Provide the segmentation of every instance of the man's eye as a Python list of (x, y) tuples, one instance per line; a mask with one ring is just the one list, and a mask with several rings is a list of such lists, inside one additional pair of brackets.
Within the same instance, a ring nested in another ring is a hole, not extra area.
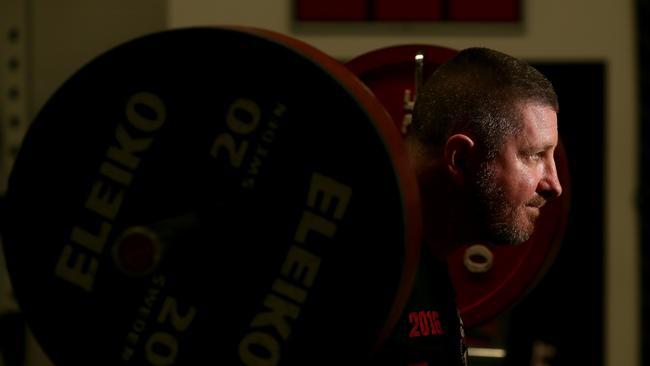
[(541, 160), (543, 157), (543, 152), (538, 152), (536, 153), (530, 154), (529, 157), (530, 160), (535, 160), (533, 161)]

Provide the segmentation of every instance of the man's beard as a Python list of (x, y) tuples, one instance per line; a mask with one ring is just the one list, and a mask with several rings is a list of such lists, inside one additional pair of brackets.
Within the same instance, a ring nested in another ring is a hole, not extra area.
[(514, 205), (507, 201), (503, 188), (496, 183), (494, 169), (488, 161), (482, 165), (476, 180), (475, 192), (477, 205), (477, 219), (486, 240), (493, 244), (503, 244), (512, 245), (522, 243), (528, 240), (534, 231), (534, 224), (537, 216), (529, 214), (526, 206), (539, 207), (544, 205), (545, 199), (540, 196), (536, 196), (522, 205)]

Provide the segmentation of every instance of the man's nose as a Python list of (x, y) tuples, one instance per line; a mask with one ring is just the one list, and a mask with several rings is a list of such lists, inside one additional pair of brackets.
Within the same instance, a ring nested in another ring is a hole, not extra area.
[(542, 191), (546, 197), (551, 198), (555, 198), (559, 197), (562, 193), (562, 187), (557, 174), (557, 170), (556, 165), (554, 159), (551, 159), (545, 168), (545, 174), (543, 178), (540, 182), (540, 191)]

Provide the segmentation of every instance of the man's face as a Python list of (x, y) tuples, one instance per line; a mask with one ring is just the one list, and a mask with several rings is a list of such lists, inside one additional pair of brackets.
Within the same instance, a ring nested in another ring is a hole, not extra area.
[(481, 167), (478, 177), (477, 191), (480, 213), (487, 224), (485, 228), (489, 240), (496, 244), (516, 244), (526, 241), (532, 235), (535, 222), (540, 213), (540, 209), (548, 199), (555, 198), (561, 194), (562, 189), (558, 179), (553, 155), (558, 139), (556, 114), (552, 108), (536, 104), (522, 104), (522, 131), (507, 138), (494, 160), (487, 162)]

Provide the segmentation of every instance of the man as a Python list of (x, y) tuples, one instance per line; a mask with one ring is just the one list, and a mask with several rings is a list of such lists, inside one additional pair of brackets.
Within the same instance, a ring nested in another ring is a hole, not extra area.
[(412, 121), (406, 136), (407, 150), (420, 187), (424, 229), (422, 259), (410, 300), (390, 339), (376, 358), (379, 364), (413, 366), (466, 365), (467, 352), (463, 340), (462, 323), (456, 309), (455, 294), (448, 276), (445, 259), (450, 252), (465, 244), (513, 245), (526, 241), (531, 235), (541, 207), (549, 200), (559, 196), (562, 190), (557, 175), (553, 154), (558, 141), (557, 122), (558, 102), (551, 83), (536, 70), (524, 62), (499, 52), (483, 48), (471, 48), (462, 51), (437, 69), (421, 90), (416, 101)]

